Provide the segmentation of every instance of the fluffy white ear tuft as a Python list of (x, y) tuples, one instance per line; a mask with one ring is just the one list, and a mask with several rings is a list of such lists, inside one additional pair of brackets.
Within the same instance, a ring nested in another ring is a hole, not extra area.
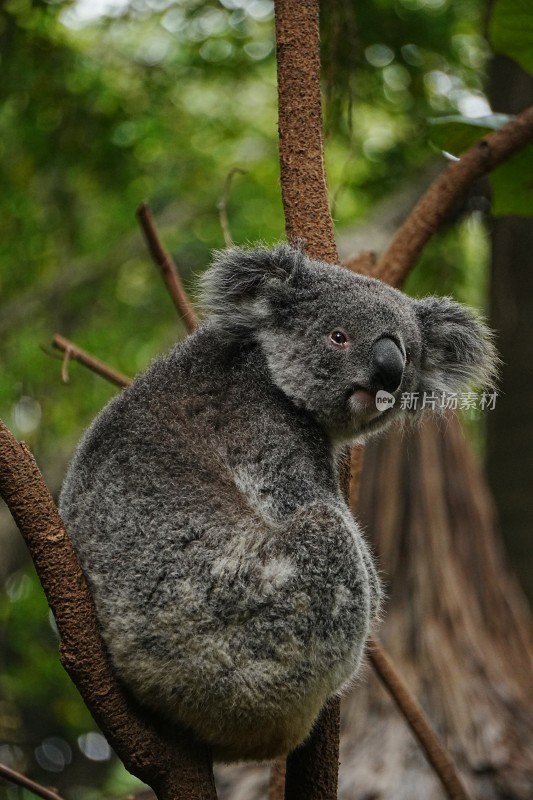
[(420, 391), (456, 392), (471, 384), (486, 387), (493, 387), (498, 372), (499, 360), (494, 346), (492, 333), (483, 321), (476, 316), (470, 309), (448, 298), (431, 297), (415, 301), (415, 308), (421, 331), (423, 347)]
[(292, 288), (305, 268), (306, 257), (301, 249), (285, 244), (280, 244), (272, 248), (261, 247), (252, 249), (232, 248), (216, 252), (212, 266), (203, 274), (200, 283), (200, 306), (207, 315), (214, 319), (222, 332), (235, 337), (244, 337), (265, 323), (276, 308), (288, 301)]

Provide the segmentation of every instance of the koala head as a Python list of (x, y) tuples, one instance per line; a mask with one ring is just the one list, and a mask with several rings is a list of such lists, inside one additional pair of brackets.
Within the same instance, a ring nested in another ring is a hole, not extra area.
[[(454, 393), (470, 383), (487, 385), (493, 376), (497, 359), (488, 329), (469, 309), (447, 298), (431, 297), (417, 301), (377, 280), (310, 259), (298, 248), (282, 244), (272, 248), (242, 249), (234, 248), (219, 252), (212, 267), (203, 276), (203, 306), (223, 336), (242, 341), (251, 339), (261, 347), (275, 385), (297, 405), (312, 414), (337, 442), (353, 441), (381, 428), (400, 413), (400, 393)], [(394, 405), (378, 409), (375, 396), (381, 389), (394, 397)]]

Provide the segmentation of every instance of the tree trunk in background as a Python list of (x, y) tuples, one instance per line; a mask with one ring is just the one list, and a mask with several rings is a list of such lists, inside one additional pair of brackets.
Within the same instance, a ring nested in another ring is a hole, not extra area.
[[(533, 795), (533, 645), (528, 607), (513, 578), (506, 573), (494, 530), (491, 498), (455, 416), (439, 423), (427, 418), (419, 427), (372, 442), (366, 452), (358, 514), (376, 547), (389, 597), (380, 634), (385, 646), (451, 752), (472, 795), (480, 800), (529, 800)], [(366, 681), (352, 692), (344, 707), (339, 798), (346, 800), (414, 800), (441, 800), (444, 794), (407, 727), (370, 669)]]
[[(510, 564), (520, 579), (529, 599), (533, 601), (533, 230), (533, 218), (503, 217), (491, 221), (492, 256), (490, 307), (490, 322), (498, 334), (497, 344), (503, 361), (501, 392), (495, 410), (488, 415), (487, 472), (499, 516), (501, 530)], [(533, 103), (533, 79), (514, 62), (504, 57), (494, 57), (491, 67), (489, 92), (493, 109), (499, 112), (515, 113)]]
[[(528, 605), (513, 578), (506, 573), (494, 530), (491, 498), (455, 416), (437, 423), (430, 418), (417, 427), (374, 440), (366, 448), (358, 515), (376, 549), (389, 598), (379, 634), (405, 679), (417, 695), (438, 732), (456, 760), (464, 780), (476, 800), (532, 800), (533, 791), (533, 645)], [(445, 794), (406, 725), (369, 666), (342, 703), (339, 800), (443, 800)], [(221, 800), (258, 800), (266, 797), (268, 775), (260, 766), (219, 767), (219, 796)]]

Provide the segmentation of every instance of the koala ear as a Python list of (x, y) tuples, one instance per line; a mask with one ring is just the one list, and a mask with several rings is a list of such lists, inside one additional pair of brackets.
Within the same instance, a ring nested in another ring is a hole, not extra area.
[(448, 298), (431, 297), (414, 301), (422, 339), (422, 354), (420, 391), (455, 392), (470, 384), (491, 388), (497, 376), (499, 360), (492, 339), (492, 333), (484, 323), (468, 308)]
[(259, 324), (265, 324), (276, 309), (288, 305), (294, 288), (301, 278), (305, 268), (306, 257), (298, 245), (280, 244), (272, 248), (261, 247), (252, 249), (230, 248), (216, 252), (212, 266), (201, 277), (200, 305), (204, 312), (216, 321), (220, 328), (227, 333), (241, 337), (252, 332)]

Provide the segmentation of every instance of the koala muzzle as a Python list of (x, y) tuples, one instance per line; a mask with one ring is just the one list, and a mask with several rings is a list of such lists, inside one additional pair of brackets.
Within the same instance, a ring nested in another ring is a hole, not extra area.
[(398, 345), (391, 338), (383, 337), (374, 344), (372, 352), (371, 369), (371, 384), (374, 389), (379, 390), (381, 389), (391, 393), (397, 390), (401, 384), (405, 362), (404, 356)]

